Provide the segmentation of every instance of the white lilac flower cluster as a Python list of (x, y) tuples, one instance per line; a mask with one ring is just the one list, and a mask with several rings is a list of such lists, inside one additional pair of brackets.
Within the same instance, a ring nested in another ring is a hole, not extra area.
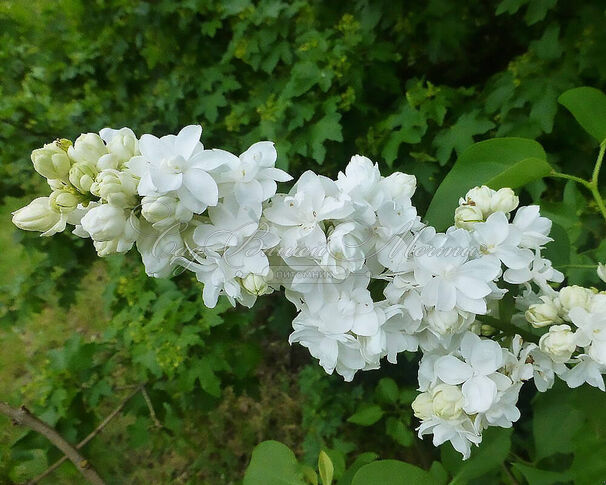
[[(81, 135), (74, 143), (61, 139), (31, 153), (35, 169), (48, 180), (52, 193), (15, 212), (13, 222), (22, 229), (39, 231), (48, 236), (64, 230), (71, 223), (75, 235), (91, 238), (100, 257), (137, 247), (149, 276), (166, 278), (176, 271), (191, 270), (202, 284), (204, 304), (213, 308), (221, 294), (250, 308), (259, 296), (282, 288), (298, 311), (289, 341), (306, 347), (328, 374), (335, 371), (349, 382), (359, 370), (379, 369), (382, 357), (395, 364), (400, 351), (423, 351), (419, 369), (419, 394), (412, 407), (420, 420), (419, 435), (432, 433), (435, 445), (448, 441), (467, 458), (488, 426), (510, 427), (521, 415), (515, 405), (523, 382), (532, 379), (540, 392), (552, 387), (556, 375), (573, 388), (585, 382), (604, 390), (603, 374), (606, 370), (606, 293), (578, 287), (552, 288), (564, 278), (541, 253), (550, 238), (551, 221), (540, 215), (538, 206), (521, 207), (512, 189), (473, 188), (460, 200), (454, 216), (454, 225), (442, 233), (423, 223), (411, 201), (417, 183), (413, 176), (397, 172), (385, 178), (368, 158), (355, 155), (335, 181), (307, 170), (287, 193), (277, 193), (277, 183), (292, 180), (289, 174), (275, 167), (277, 154), (272, 142), (257, 142), (238, 157), (224, 150), (206, 149), (200, 141), (202, 128), (194, 125), (162, 138), (147, 134), (138, 138), (128, 128)], [(500, 328), (499, 300), (514, 288), (517, 312)], [(542, 336), (533, 328), (549, 327)]]

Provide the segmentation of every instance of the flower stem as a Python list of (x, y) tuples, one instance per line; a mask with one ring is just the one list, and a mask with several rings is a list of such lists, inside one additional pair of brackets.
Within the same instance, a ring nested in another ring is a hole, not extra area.
[(538, 337), (532, 333), (520, 327), (509, 322), (504, 321), (497, 319), (493, 317), (485, 316), (478, 317), (477, 315), (476, 319), (482, 323), (489, 325), (501, 331), (506, 335), (513, 336), (517, 334), (521, 336), (524, 340), (536, 343), (538, 343)]
[(574, 181), (582, 185), (590, 191), (604, 219), (606, 220), (606, 205), (600, 194), (598, 183), (599, 175), (606, 150), (606, 141), (600, 144), (600, 148), (597, 160), (593, 170), (592, 177), (590, 181), (583, 179), (583, 178), (568, 174), (555, 171), (553, 171), (548, 175), (555, 178), (560, 178)]

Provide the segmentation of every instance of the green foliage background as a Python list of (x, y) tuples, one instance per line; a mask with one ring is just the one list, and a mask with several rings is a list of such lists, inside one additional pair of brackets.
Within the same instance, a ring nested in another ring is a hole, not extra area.
[[(154, 416), (142, 391), (127, 402), (125, 410), (82, 450), (108, 483), (240, 483), (254, 447), (263, 440), (277, 439), (296, 451), (297, 460), (315, 469), (320, 450), (326, 450), (340, 484), (350, 483), (356, 469), (379, 458), (401, 460), (429, 471), (422, 476), (437, 483), (601, 483), (606, 477), (606, 398), (596, 390), (557, 388), (541, 396), (527, 385), (519, 401), (523, 417), (512, 430), (489, 431), (482, 446), (465, 465), (448, 445), (438, 449), (414, 436), (410, 407), (416, 384), (416, 358), (357, 377), (351, 385), (323, 373), (304, 350), (286, 343), (293, 311), (279, 294), (262, 299), (253, 312), (220, 304), (215, 310), (203, 309), (200, 287), (185, 274), (172, 280), (148, 280), (135, 254), (98, 260), (90, 244), (66, 233), (47, 240), (13, 229), (9, 213), (47, 190), (31, 166), (28, 153), (48, 141), (110, 126), (164, 134), (190, 123), (202, 123), (204, 145), (240, 151), (261, 138), (276, 141), (280, 165), (296, 176), (308, 169), (333, 177), (356, 152), (378, 161), (382, 171), (401, 170), (418, 176), (419, 188), (414, 200), (422, 214), (458, 155), (473, 142), (490, 137), (517, 136), (540, 140), (551, 164), (561, 171), (589, 178), (597, 145), (556, 102), (561, 92), (580, 85), (606, 88), (606, 7), (603, 1), (530, 0), (394, 2), (390, 0), (315, 1), (237, 0), (134, 1), (130, 0), (0, 0), (0, 218), (0, 400), (25, 404), (74, 443), (79, 442), (135, 388), (144, 384)], [(579, 267), (606, 260), (605, 226), (592, 199), (575, 184), (547, 178), (525, 185), (522, 201), (539, 203), (556, 224), (551, 259), (565, 270), (570, 283), (598, 285), (594, 270)], [(21, 483), (43, 471), (61, 456), (47, 441), (0, 418), (0, 483)], [(80, 483), (76, 470), (67, 462), (43, 483)], [(303, 471), (286, 449), (268, 449), (271, 456), (283, 456), (300, 484)]]

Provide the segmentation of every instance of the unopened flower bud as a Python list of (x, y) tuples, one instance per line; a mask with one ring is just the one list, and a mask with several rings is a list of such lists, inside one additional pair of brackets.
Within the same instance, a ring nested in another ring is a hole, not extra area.
[(440, 384), (435, 387), (432, 392), (433, 404), (433, 412), (435, 415), (444, 419), (456, 419), (461, 415), (464, 404), (464, 397), (459, 387), (457, 386), (446, 384)]
[(112, 205), (123, 208), (131, 207), (135, 207), (138, 203), (137, 187), (138, 181), (132, 174), (112, 169), (106, 169), (98, 174), (95, 181), (90, 188), (91, 193), (105, 200)]
[(96, 168), (86, 163), (78, 162), (72, 166), (69, 172), (69, 182), (81, 192), (84, 193), (90, 192), (90, 188), (95, 181), (97, 174)]
[(32, 152), (31, 157), (35, 170), (44, 177), (51, 180), (66, 180), (70, 169), (71, 163), (66, 151), (68, 146), (69, 140), (61, 139), (51, 143), (45, 144), (43, 148), (36, 149)]
[(193, 212), (185, 207), (178, 198), (168, 195), (160, 196), (146, 196), (141, 200), (142, 216), (156, 228), (169, 227), (178, 223), (187, 223), (193, 218)]
[(482, 210), (476, 206), (468, 205), (461, 205), (455, 210), (455, 214), (454, 218), (455, 222), (455, 226), (464, 229), (471, 230), (474, 224), (478, 222), (482, 222), (484, 220)]
[(64, 214), (70, 213), (76, 209), (79, 203), (83, 201), (82, 195), (80, 194), (72, 188), (65, 188), (63, 189), (55, 190), (50, 194), (49, 200), (51, 208), (57, 212)]
[(590, 311), (590, 308), (594, 293), (589, 289), (574, 285), (563, 288), (559, 290), (559, 301), (563, 310), (566, 312), (570, 311), (573, 307), (580, 307)]
[(71, 159), (80, 164), (86, 164), (96, 169), (99, 158), (108, 153), (107, 148), (100, 136), (94, 133), (87, 133), (79, 136), (76, 140), (73, 146), (68, 148), (68, 154)]
[(551, 357), (554, 362), (559, 363), (566, 363), (571, 357), (576, 348), (576, 339), (569, 325), (555, 325), (549, 328), (549, 332), (543, 335), (539, 341), (539, 348)]
[(386, 187), (391, 196), (395, 199), (412, 197), (416, 189), (416, 176), (411, 175), (400, 172), (396, 172), (381, 180), (380, 184)]
[(492, 196), (490, 204), (491, 212), (500, 212), (509, 213), (518, 207), (519, 199), (511, 188), (501, 188)]
[(560, 307), (558, 302), (546, 296), (541, 297), (542, 302), (544, 303), (532, 304), (525, 313), (526, 320), (535, 328), (539, 328), (562, 322), (562, 320), (559, 315)]
[(413, 412), (416, 417), (421, 420), (429, 419), (433, 414), (433, 400), (431, 394), (427, 392), (423, 392), (416, 397), (412, 403)]
[(58, 211), (52, 209), (50, 203), (49, 197), (41, 197), (35, 199), (28, 205), (14, 212), (12, 222), (21, 229), (29, 231), (37, 231), (42, 232), (44, 236), (49, 236), (61, 231), (65, 228), (65, 224), (61, 215)]
[(268, 285), (267, 280), (270, 276), (263, 276), (251, 273), (242, 279), (242, 286), (250, 293), (254, 295), (261, 296), (271, 291)]
[(426, 320), (431, 331), (440, 335), (447, 335), (457, 333), (465, 326), (466, 319), (461, 316), (456, 310), (445, 311), (433, 310), (429, 310), (427, 314)]
[(96, 241), (110, 241), (114, 239), (119, 239), (125, 231), (125, 227), (128, 223), (127, 217), (125, 213), (124, 209), (118, 208), (108, 204), (103, 204), (89, 210), (82, 218), (81, 223), (84, 230), (89, 233), (92, 239)]
[(465, 199), (460, 201), (461, 204), (477, 207), (482, 213), (484, 217), (488, 216), (491, 212), (491, 200), (495, 191), (486, 186), (479, 187), (474, 187), (467, 192)]

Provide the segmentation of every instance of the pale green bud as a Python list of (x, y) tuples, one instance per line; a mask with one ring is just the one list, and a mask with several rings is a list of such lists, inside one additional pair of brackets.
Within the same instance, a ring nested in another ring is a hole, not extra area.
[(55, 211), (64, 214), (70, 213), (76, 209), (79, 203), (83, 201), (83, 196), (73, 189), (66, 188), (64, 189), (54, 190), (49, 197), (50, 206)]
[(412, 403), (412, 407), (414, 415), (419, 419), (423, 420), (431, 418), (433, 414), (433, 400), (431, 394), (427, 392), (423, 392), (416, 397)]
[(558, 301), (545, 296), (541, 297), (542, 302), (544, 303), (532, 304), (525, 313), (526, 320), (535, 328), (539, 328), (563, 322), (559, 315), (561, 308)]
[(49, 197), (40, 197), (35, 199), (28, 205), (12, 213), (12, 222), (21, 229), (29, 231), (38, 231), (43, 233), (42, 236), (49, 236), (61, 231), (65, 228), (65, 223), (64, 219), (60, 213), (51, 207)]
[(139, 200), (137, 193), (138, 180), (132, 174), (112, 169), (107, 169), (100, 172), (97, 176), (95, 181), (90, 188), (91, 193), (107, 201), (112, 205), (123, 208), (134, 207), (138, 204)]
[(69, 182), (81, 192), (84, 193), (90, 192), (90, 188), (95, 181), (97, 174), (96, 168), (86, 163), (78, 162), (72, 166), (69, 172)]
[(483, 186), (479, 187), (475, 187), (469, 190), (466, 195), (464, 200), (459, 202), (469, 206), (473, 206), (479, 209), (482, 213), (484, 217), (488, 216), (491, 212), (491, 201), (492, 197), (495, 192), (487, 186)]
[(550, 327), (549, 332), (540, 337), (539, 344), (539, 348), (551, 357), (554, 362), (559, 363), (564, 363), (569, 360), (576, 349), (576, 339), (569, 325), (555, 325)]
[(464, 397), (459, 387), (457, 386), (446, 384), (440, 384), (435, 387), (432, 392), (433, 406), (433, 412), (435, 415), (444, 419), (456, 419), (461, 415), (464, 404)]
[(491, 212), (501, 212), (508, 213), (516, 209), (519, 203), (519, 199), (511, 188), (500, 188), (492, 197), (490, 203)]
[(107, 148), (100, 136), (94, 133), (87, 133), (79, 136), (76, 140), (73, 146), (68, 148), (68, 154), (71, 159), (80, 164), (86, 164), (96, 169), (99, 158), (108, 153)]
[(36, 149), (32, 152), (31, 157), (35, 170), (44, 177), (51, 180), (66, 180), (71, 166), (71, 162), (67, 154), (67, 149), (72, 143), (65, 139), (60, 139), (51, 143), (45, 144), (43, 148)]
[(560, 289), (559, 294), (559, 301), (564, 311), (567, 312), (576, 307), (580, 307), (586, 310), (590, 310), (592, 301), (594, 294), (591, 290), (580, 286), (573, 285)]
[(146, 196), (142, 198), (141, 203), (142, 213), (143, 217), (155, 227), (168, 227), (178, 223), (187, 223), (193, 218), (193, 212), (185, 207), (178, 198), (168, 195), (160, 196)]
[(470, 205), (461, 205), (455, 210), (455, 214), (454, 218), (455, 222), (455, 226), (461, 228), (468, 230), (472, 229), (474, 224), (478, 222), (482, 222), (484, 218), (482, 210), (476, 206)]
[(260, 296), (270, 292), (270, 290), (267, 281), (271, 276), (263, 276), (251, 273), (246, 276), (242, 281), (242, 286), (250, 293), (254, 295)]

